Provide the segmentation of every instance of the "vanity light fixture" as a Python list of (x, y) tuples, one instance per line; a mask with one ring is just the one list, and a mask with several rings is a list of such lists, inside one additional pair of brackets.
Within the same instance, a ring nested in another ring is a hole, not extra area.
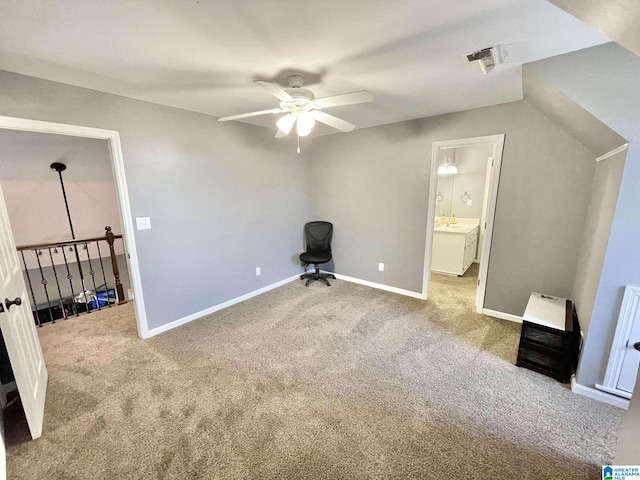
[[(438, 174), (441, 175), (453, 175), (458, 174), (458, 169), (456, 165), (455, 166), (455, 161), (452, 162), (449, 158), (447, 158), (446, 165), (440, 165), (438, 168)], [(454, 151), (454, 156), (455, 154), (455, 149), (450, 149)]]
[(458, 174), (458, 170), (456, 165), (451, 163), (448, 163), (444, 166), (439, 166), (438, 169), (438, 174), (441, 175), (448, 175), (452, 174), (453, 175)]

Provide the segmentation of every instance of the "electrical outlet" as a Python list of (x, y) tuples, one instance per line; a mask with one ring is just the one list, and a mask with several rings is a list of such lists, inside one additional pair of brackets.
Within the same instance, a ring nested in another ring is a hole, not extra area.
[(260, 276), (261, 274), (261, 269), (262, 268), (258, 267), (256, 269), (256, 276)]
[(384, 263), (380, 262), (378, 265), (378, 270), (382, 272), (383, 270), (384, 272)]
[(137, 230), (142, 230), (151, 229), (150, 217), (137, 217), (136, 220)]

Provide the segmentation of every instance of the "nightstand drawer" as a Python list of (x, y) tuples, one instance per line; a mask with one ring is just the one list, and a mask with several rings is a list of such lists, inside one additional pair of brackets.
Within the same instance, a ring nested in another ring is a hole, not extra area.
[(560, 372), (563, 368), (564, 358), (561, 354), (555, 353), (550, 353), (529, 348), (520, 348), (518, 357), (519, 361), (524, 362), (537, 364), (550, 370)]
[(546, 330), (542, 330), (539, 326), (528, 324), (528, 322), (523, 322), (522, 337), (522, 341), (529, 343), (537, 343), (553, 349), (561, 350), (566, 346), (565, 336), (565, 332), (557, 331), (559, 332), (553, 332)]

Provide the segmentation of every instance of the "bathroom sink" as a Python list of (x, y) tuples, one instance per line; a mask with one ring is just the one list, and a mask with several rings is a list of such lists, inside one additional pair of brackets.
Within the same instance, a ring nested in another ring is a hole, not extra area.
[(442, 224), (440, 220), (436, 220), (434, 227), (434, 231), (438, 232), (447, 233), (445, 232), (460, 234), (467, 234), (471, 232), (476, 228), (478, 228), (479, 221), (475, 219), (465, 219), (465, 221), (458, 220), (458, 222), (449, 224), (443, 223)]
[(467, 233), (471, 231), (475, 226), (464, 224), (452, 224), (448, 225), (436, 225), (434, 230), (438, 232), (447, 232), (454, 233), (452, 232), (461, 233)]
[(436, 225), (436, 229), (440, 229), (444, 230), (449, 229), (457, 229), (464, 228), (468, 227), (466, 225), (456, 224), (451, 224), (449, 225)]

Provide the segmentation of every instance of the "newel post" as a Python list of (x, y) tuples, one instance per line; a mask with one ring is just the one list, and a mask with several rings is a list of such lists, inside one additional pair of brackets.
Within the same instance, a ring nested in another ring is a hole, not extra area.
[(118, 298), (118, 305), (126, 303), (123, 287), (120, 280), (119, 270), (114, 246), (114, 235), (111, 226), (105, 226), (106, 233), (105, 234), (107, 243), (108, 243), (110, 252), (112, 267), (113, 272), (115, 280), (115, 285)]

